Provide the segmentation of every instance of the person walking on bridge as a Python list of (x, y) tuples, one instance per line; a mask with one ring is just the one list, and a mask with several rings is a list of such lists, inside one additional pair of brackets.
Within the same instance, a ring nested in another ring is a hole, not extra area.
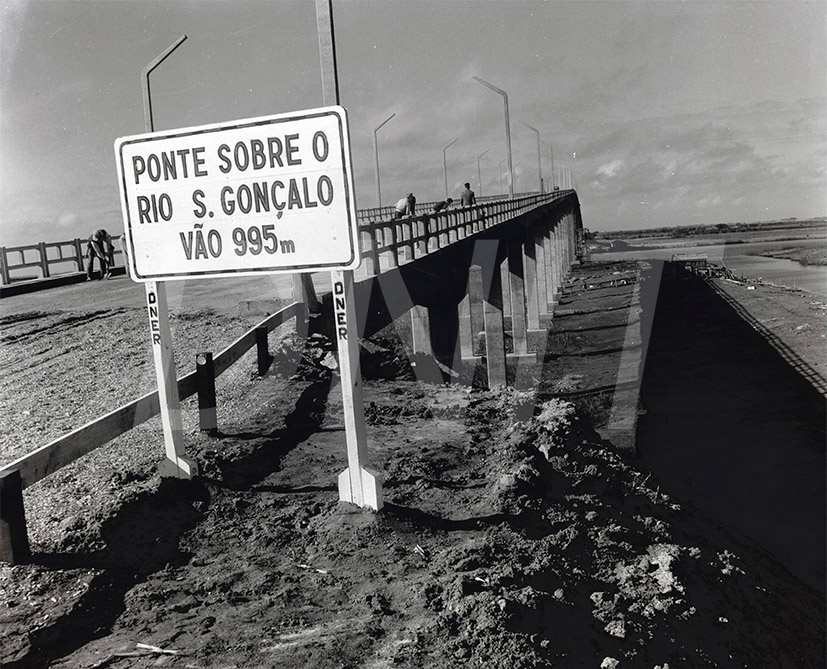
[(111, 237), (105, 229), (99, 229), (92, 233), (88, 240), (86, 255), (88, 260), (87, 271), (87, 281), (91, 281), (93, 276), (94, 258), (98, 258), (101, 268), (101, 273), (100, 280), (107, 279), (111, 276), (111, 268), (114, 264), (114, 247)]
[(476, 204), (475, 193), (470, 188), (470, 183), (466, 182), (464, 185), (465, 187), (461, 194), (461, 206), (470, 206)]

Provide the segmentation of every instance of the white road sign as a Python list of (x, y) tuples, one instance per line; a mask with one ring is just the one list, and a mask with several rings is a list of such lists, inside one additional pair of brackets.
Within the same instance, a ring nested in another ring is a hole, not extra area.
[(346, 110), (336, 106), (224, 123), (118, 138), (115, 146), (131, 278), (139, 282), (213, 276), (220, 277), (283, 272), (356, 269), (360, 261)]

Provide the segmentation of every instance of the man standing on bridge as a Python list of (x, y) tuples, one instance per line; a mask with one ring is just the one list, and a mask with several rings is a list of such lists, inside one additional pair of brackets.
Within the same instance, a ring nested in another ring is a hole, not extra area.
[(476, 204), (475, 196), (474, 192), (470, 188), (470, 184), (471, 183), (467, 182), (464, 184), (465, 188), (461, 194), (461, 206), (470, 206)]
[(111, 268), (114, 264), (114, 247), (111, 237), (105, 229), (98, 229), (89, 238), (87, 247), (86, 256), (88, 260), (87, 271), (87, 282), (92, 280), (94, 261), (97, 257), (101, 266), (101, 273), (100, 280), (107, 279), (111, 276)]

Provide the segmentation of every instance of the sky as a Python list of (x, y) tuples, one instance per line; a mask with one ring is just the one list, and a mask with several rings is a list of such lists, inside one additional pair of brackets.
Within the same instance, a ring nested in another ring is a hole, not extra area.
[[(540, 166), (545, 183), (577, 188), (585, 227), (599, 231), (827, 216), (827, 2), (678, 1), (382, 0), (333, 0), (333, 12), (341, 105), (347, 108), (358, 209), (378, 205), (373, 147), (374, 131), (391, 113), (395, 116), (376, 133), (384, 206), (413, 191), (420, 202), (444, 198), (443, 147), (456, 140), (445, 152), (450, 195), (456, 197), (467, 180), (479, 196), (507, 192), (503, 98), (472, 79), (476, 75), (508, 93), (516, 190), (539, 189), (537, 134), (524, 124), (540, 130)], [(0, 244), (7, 246), (84, 237), (101, 226), (118, 235), (123, 228), (113, 144), (116, 138), (145, 132), (140, 71), (182, 35), (188, 38), (151, 76), (155, 130), (189, 127), (323, 107), (314, 0), (5, 0), (0, 15)]]

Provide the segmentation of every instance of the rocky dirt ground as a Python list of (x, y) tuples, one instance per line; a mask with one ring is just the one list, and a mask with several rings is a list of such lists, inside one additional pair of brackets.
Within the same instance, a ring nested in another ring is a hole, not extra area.
[[(463, 384), (437, 385), (418, 381), (407, 362), (403, 333), (387, 331), (363, 347), (370, 460), (384, 480), (385, 508), (377, 514), (337, 502), (336, 477), (347, 461), (336, 371), (325, 365), (329, 343), (317, 336), (306, 346), (283, 330), (273, 335), (274, 364), (262, 379), (250, 354), (218, 380), (219, 432), (214, 438), (198, 432), (195, 404), (184, 404), (187, 447), (203, 469), (195, 481), (160, 480), (153, 470), (162, 448), (159, 421), (149, 421), (26, 491), (25, 502), (34, 556), (32, 564), (0, 568), (0, 663), (5, 667), (156, 667), (219, 668), (276, 667), (647, 667), (822, 667), (825, 653), (823, 596), (799, 582), (762, 548), (663, 492), (658, 482), (601, 435), (612, 416), (615, 383), (623, 368), (623, 341), (636, 320), (634, 283), (588, 290), (597, 277), (637, 276), (634, 264), (579, 267), (550, 333), (542, 365), (521, 369), (522, 389), (483, 391)], [(114, 312), (43, 312), (3, 317), (0, 431), (4, 434), (0, 462), (6, 462), (154, 387), (142, 307)], [(225, 346), (250, 325), (245, 319), (212, 311), (195, 311), (172, 319), (178, 360)]]

